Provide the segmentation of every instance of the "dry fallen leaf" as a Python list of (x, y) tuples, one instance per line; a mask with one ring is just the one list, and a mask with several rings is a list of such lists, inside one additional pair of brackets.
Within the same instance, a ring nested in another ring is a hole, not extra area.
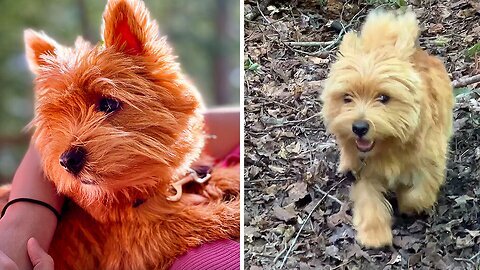
[(472, 238), (476, 238), (476, 237), (480, 236), (480, 230), (468, 230), (467, 228), (466, 232), (470, 234)]
[(289, 200), (289, 202), (295, 202), (305, 197), (308, 193), (307, 189), (307, 185), (305, 182), (299, 181), (300, 182), (296, 182), (288, 192)]
[(473, 236), (471, 236), (467, 234), (465, 237), (457, 237), (456, 240), (456, 248), (461, 249), (473, 246), (474, 244), (472, 237)]
[(389, 262), (387, 262), (387, 265), (392, 265), (396, 264), (401, 261), (402, 256), (396, 252), (394, 253), (393, 253), (391, 258)]
[(274, 172), (279, 173), (281, 174), (285, 172), (285, 168), (283, 168), (278, 166), (272, 165), (267, 166)]
[(340, 209), (337, 213), (333, 214), (328, 217), (327, 218), (328, 226), (330, 227), (334, 227), (341, 223), (350, 223), (352, 218), (347, 212), (349, 209), (349, 208), (348, 204), (344, 203), (340, 208)]
[(467, 203), (467, 201), (474, 200), (474, 198), (467, 195), (464, 195), (460, 196), (456, 198), (455, 197), (455, 201), (457, 205), (461, 205)]
[(279, 206), (274, 206), (273, 211), (274, 216), (278, 219), (287, 222), (297, 217), (297, 214), (294, 208), (294, 205), (292, 204), (289, 205), (283, 208)]

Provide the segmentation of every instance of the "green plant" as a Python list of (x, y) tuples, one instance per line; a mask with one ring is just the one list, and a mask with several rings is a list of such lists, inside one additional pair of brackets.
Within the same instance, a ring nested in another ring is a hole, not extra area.
[(249, 58), (247, 58), (244, 63), (244, 69), (247, 70), (255, 72), (261, 71), (260, 70), (261, 67), (260, 64), (254, 62)]
[(323, 7), (324, 6), (326, 6), (328, 2), (328, 0), (317, 0), (318, 4)]
[(480, 94), (480, 90), (476, 89), (471, 89), (467, 87), (462, 87), (460, 88), (455, 88), (453, 89), (454, 95), (456, 99), (469, 98), (471, 98), (473, 94)]
[(465, 54), (466, 54), (467, 59), (473, 59), (476, 55), (480, 55), (480, 42), (467, 49)]

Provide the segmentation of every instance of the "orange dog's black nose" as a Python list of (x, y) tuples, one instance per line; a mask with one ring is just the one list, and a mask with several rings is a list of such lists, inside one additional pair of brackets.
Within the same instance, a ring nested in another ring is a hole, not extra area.
[(369, 125), (367, 121), (361, 120), (356, 120), (352, 125), (352, 131), (357, 135), (360, 137), (364, 136), (368, 131), (369, 129)]
[(73, 174), (78, 174), (83, 168), (85, 164), (86, 158), (86, 150), (82, 147), (72, 147), (61, 155), (60, 158), (60, 165), (66, 169), (69, 172)]

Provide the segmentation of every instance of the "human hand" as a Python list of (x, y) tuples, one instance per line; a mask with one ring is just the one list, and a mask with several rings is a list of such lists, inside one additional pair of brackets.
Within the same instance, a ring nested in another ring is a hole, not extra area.
[[(36, 224), (33, 220), (29, 222), (23, 221), (16, 215), (10, 215), (11, 213), (6, 215), (0, 220), (0, 269), (33, 269), (27, 253), (27, 241), (31, 234), (29, 224)], [(12, 205), (10, 210), (16, 211), (20, 208), (28, 207), (29, 205), (19, 203)], [(28, 211), (32, 211), (29, 208)]]
[(4, 253), (1, 250), (0, 252), (0, 269), (7, 270), (18, 270), (18, 268), (17, 264)]
[[(27, 248), (30, 259), (33, 266), (33, 270), (54, 270), (54, 263), (52, 257), (50, 256), (44, 251), (35, 238), (30, 238), (27, 243)], [(5, 270), (20, 270), (19, 266), (9, 257), (4, 253), (0, 251), (0, 269)]]
[(51, 256), (49, 256), (46, 252), (39, 244), (36, 239), (32, 237), (28, 240), (27, 245), (28, 254), (30, 258), (34, 270), (53, 270), (54, 268), (54, 262)]
[[(14, 262), (17, 268), (23, 270), (33, 268), (27, 251), (27, 241), (33, 236), (43, 247), (48, 248), (56, 227), (57, 219), (53, 212), (43, 206), (26, 202), (17, 202), (9, 206), (4, 217), (0, 219), (0, 251), (4, 256), (1, 262), (7, 262), (5, 256)], [(59, 211), (61, 207), (63, 200), (57, 193), (52, 183), (46, 180), (43, 175), (40, 160), (38, 153), (33, 146), (30, 146), (16, 173), (11, 187), (10, 200), (21, 197), (37, 199), (45, 202), (53, 206)], [(3, 265), (0, 263), (0, 269), (4, 269)]]

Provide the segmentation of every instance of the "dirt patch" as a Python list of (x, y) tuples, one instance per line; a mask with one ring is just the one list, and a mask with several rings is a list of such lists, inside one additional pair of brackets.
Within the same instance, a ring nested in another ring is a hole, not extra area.
[[(345, 29), (358, 29), (370, 9), (390, 6), (382, 3), (403, 1), (367, 1), (377, 3), (371, 6), (361, 1), (271, 1), (268, 5), (246, 0), (245, 15), (252, 20), (245, 21), (245, 193), (245, 257), (246, 269), (276, 269), (284, 263), (284, 269), (478, 269), (480, 262), (480, 101), (480, 84), (469, 85), (469, 93), (458, 98), (455, 110), (455, 134), (452, 140), (447, 181), (442, 189), (438, 203), (433, 212), (422, 217), (408, 218), (396, 215), (393, 227), (394, 247), (381, 250), (364, 249), (355, 243), (348, 192), (351, 180), (336, 173), (338, 154), (334, 141), (326, 132), (319, 113), (322, 106), (318, 97), (330, 65), (335, 60), (336, 48)], [(420, 45), (444, 60), (453, 81), (477, 74), (475, 56), (467, 52), (480, 38), (480, 8), (475, 1), (432, 1), (425, 4), (411, 3), (421, 22), (422, 29)], [(291, 42), (318, 42), (312, 44)]]

